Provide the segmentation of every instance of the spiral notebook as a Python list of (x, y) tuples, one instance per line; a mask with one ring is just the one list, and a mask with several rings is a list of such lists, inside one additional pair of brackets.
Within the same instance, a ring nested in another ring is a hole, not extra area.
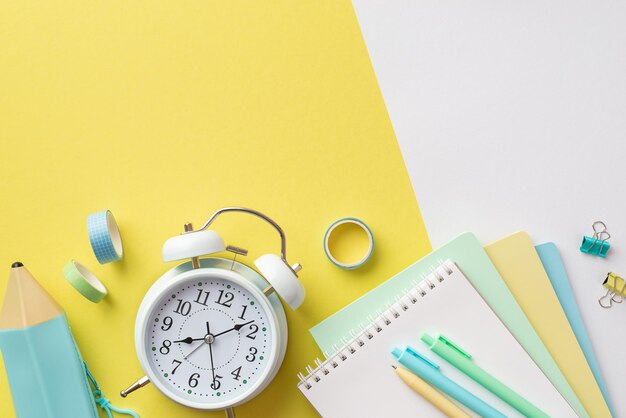
[(308, 376), (301, 375), (298, 387), (321, 416), (329, 418), (338, 417), (437, 417), (442, 415), (439, 411), (405, 385), (396, 375), (391, 365), (396, 363), (390, 353), (393, 348), (410, 345), (440, 366), (443, 373), (509, 417), (521, 416), (518, 412), (431, 352), (419, 339), (420, 333), (443, 334), (472, 355), (475, 362), (551, 416), (576, 417), (576, 413), (537, 366), (474, 288), (455, 263), (448, 260), (433, 269), (433, 273), (405, 292), (385, 311), (365, 326), (324, 361), (317, 360), (314, 368), (307, 367)]

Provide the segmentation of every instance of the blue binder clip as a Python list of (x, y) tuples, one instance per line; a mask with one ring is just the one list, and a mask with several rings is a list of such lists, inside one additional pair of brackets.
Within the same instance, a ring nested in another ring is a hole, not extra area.
[(592, 226), (594, 233), (592, 237), (584, 236), (583, 241), (580, 247), (580, 251), (586, 253), (598, 256), (605, 258), (610, 247), (610, 243), (608, 241), (611, 236), (607, 230), (606, 225), (601, 221), (597, 221), (592, 224)]

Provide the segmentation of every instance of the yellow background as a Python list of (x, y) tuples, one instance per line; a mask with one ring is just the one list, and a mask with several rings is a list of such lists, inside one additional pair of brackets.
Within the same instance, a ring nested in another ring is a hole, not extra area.
[[(143, 375), (134, 353), (133, 332), (135, 314), (146, 289), (169, 267), (160, 260), (162, 242), (179, 233), (187, 220), (199, 225), (217, 208), (233, 204), (253, 207), (274, 217), (287, 231), (289, 261), (302, 263), (307, 298), (300, 310), (288, 313), (290, 338), (283, 368), (269, 388), (253, 401), (236, 409), (239, 416), (312, 417), (316, 414), (296, 388), (296, 374), (320, 354), (307, 329), (427, 252), (430, 248), (409, 181), (350, 1), (282, 1), (265, 2), (45, 1), (4, 1), (0, 6), (0, 267), (20, 259), (66, 309), (79, 347), (106, 394), (116, 405), (135, 409), (143, 417), (223, 416), (191, 410), (170, 402), (150, 385), (122, 401), (117, 392)], [(358, 271), (343, 271), (331, 265), (322, 252), (322, 234), (334, 219), (353, 215), (370, 224), (378, 246), (372, 260)], [(86, 214), (107, 208), (113, 211), (121, 228), (126, 251), (123, 262), (99, 266), (89, 246), (85, 223)], [(215, 224), (228, 243), (250, 249), (249, 261), (264, 252), (278, 252), (278, 238), (270, 228), (253, 219), (233, 215)], [(73, 257), (90, 267), (108, 285), (110, 296), (97, 306), (81, 298), (65, 281), (60, 270)], [(0, 370), (0, 417), (14, 416), (4, 370)], [(0, 298), (6, 285), (0, 274)]]

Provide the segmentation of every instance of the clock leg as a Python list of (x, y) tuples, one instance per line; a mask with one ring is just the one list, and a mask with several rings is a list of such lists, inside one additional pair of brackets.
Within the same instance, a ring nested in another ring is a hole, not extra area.
[(149, 377), (145, 376), (144, 376), (126, 389), (120, 392), (120, 396), (124, 398), (129, 394), (145, 386), (150, 383)]
[(228, 408), (225, 410), (227, 418), (235, 418), (235, 412), (233, 408)]

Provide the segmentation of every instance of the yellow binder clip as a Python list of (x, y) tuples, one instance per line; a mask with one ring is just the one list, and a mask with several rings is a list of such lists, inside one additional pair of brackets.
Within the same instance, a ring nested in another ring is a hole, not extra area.
[(611, 236), (607, 229), (606, 225), (601, 221), (595, 221), (592, 226), (594, 232), (592, 237), (584, 236), (583, 241), (580, 247), (580, 251), (586, 253), (599, 256), (605, 258), (610, 247), (610, 243), (608, 241)]
[(621, 303), (626, 295), (626, 282), (624, 279), (613, 272), (609, 272), (603, 284), (603, 285), (607, 290), (606, 294), (598, 300), (599, 304), (604, 308), (611, 308), (614, 303)]

